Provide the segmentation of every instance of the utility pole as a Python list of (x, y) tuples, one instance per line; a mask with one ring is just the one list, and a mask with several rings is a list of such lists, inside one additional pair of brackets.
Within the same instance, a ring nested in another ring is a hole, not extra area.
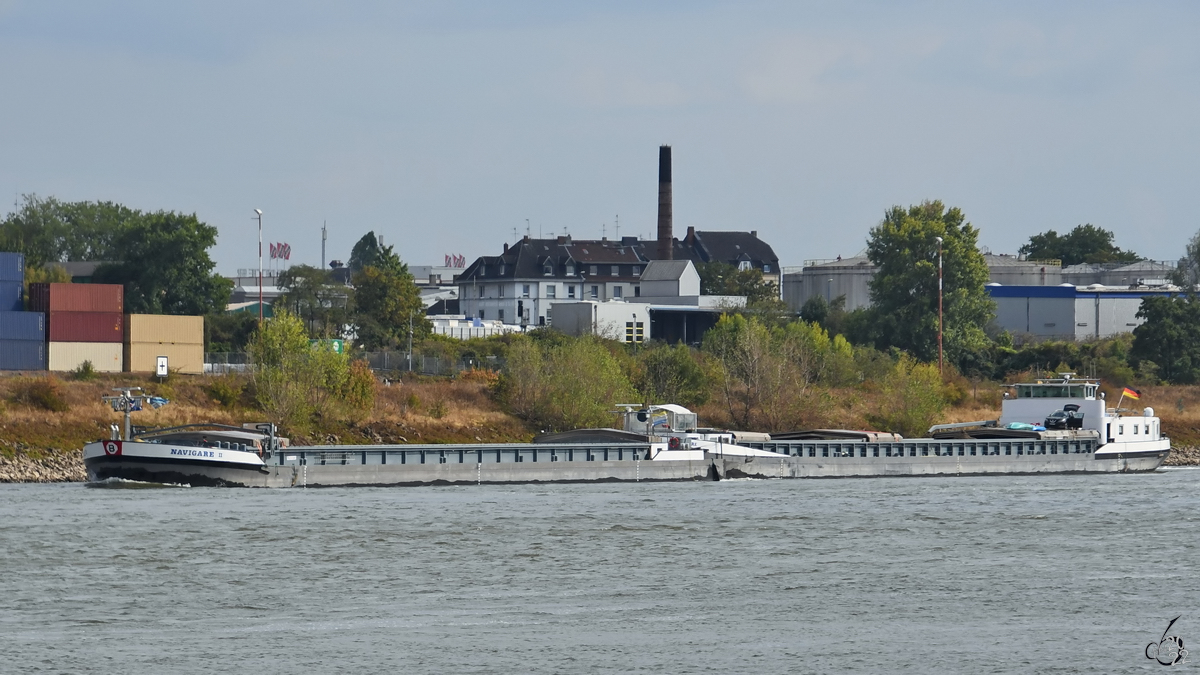
[(413, 329), (413, 313), (410, 309), (409, 333), (408, 336), (408, 369), (410, 373), (412, 371), (413, 355), (412, 351)]
[(326, 221), (323, 221), (322, 232), (321, 259), (321, 269), (324, 269), (326, 265), (326, 255), (327, 225)]
[(938, 316), (939, 320), (938, 339), (938, 353), (939, 375), (943, 374), (943, 332), (944, 328), (943, 305), (943, 237), (935, 237), (938, 244)]
[(258, 256), (259, 260), (258, 273), (258, 284), (259, 296), (258, 303), (259, 323), (261, 327), (263, 320), (263, 285), (262, 262), (262, 220), (261, 222), (262, 211), (258, 208), (254, 209), (258, 223)]

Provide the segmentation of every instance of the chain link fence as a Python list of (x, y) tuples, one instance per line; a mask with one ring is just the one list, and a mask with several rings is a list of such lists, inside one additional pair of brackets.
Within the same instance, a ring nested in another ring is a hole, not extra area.
[[(410, 362), (408, 353), (400, 351), (383, 351), (379, 352), (367, 352), (351, 357), (366, 360), (370, 368), (376, 372), (391, 373), (413, 372), (424, 375), (446, 376), (453, 377), (465, 370), (475, 369), (500, 370), (503, 366), (503, 360), (494, 356), (457, 358), (435, 355), (413, 354)], [(233, 373), (246, 373), (251, 370), (252, 359), (248, 353), (206, 353), (204, 372), (211, 375), (221, 375)]]
[(205, 353), (204, 370), (205, 374), (220, 375), (249, 372), (252, 361), (249, 354), (242, 352), (232, 352), (230, 353)]

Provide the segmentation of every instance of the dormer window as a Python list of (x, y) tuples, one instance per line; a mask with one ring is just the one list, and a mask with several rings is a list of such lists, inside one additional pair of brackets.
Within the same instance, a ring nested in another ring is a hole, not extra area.
[(569, 264), (567, 265), (566, 266), (566, 274), (569, 276), (573, 276), (575, 273), (575, 269), (574, 265), (570, 264)]
[(548, 264), (543, 267), (543, 275), (549, 276), (553, 274), (553, 265)]
[(591, 266), (590, 267), (590, 275), (594, 276), (598, 275), (598, 266), (594, 265), (593, 265)]
[(632, 272), (633, 276), (640, 276), (640, 272), (641, 270), (640, 266), (633, 266), (632, 268)]
[(611, 276), (619, 276), (619, 266), (615, 265), (611, 266)]
[(751, 269), (751, 265), (750, 261), (739, 261), (738, 268), (741, 271), (747, 271)]

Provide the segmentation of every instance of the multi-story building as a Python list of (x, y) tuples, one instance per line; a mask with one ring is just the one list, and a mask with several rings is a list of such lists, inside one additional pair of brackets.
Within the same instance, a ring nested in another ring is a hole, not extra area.
[(495, 319), (510, 324), (533, 326), (545, 325), (550, 304), (560, 300), (592, 300), (603, 301), (638, 296), (640, 292), (640, 275), (647, 262), (641, 243), (636, 237), (625, 237), (620, 240), (576, 241), (569, 236), (561, 236), (556, 239), (533, 239), (526, 237), (511, 247), (506, 243), (502, 255), (480, 257), (457, 277), (460, 312), (467, 316), (488, 320)]
[[(532, 239), (527, 236), (512, 246), (506, 244), (501, 255), (478, 258), (457, 277), (459, 309), (466, 316), (527, 326), (547, 325), (551, 303), (584, 301), (635, 300), (642, 295), (642, 272), (654, 258), (656, 242), (627, 236), (617, 240), (575, 240), (567, 235), (553, 239)], [(765, 278), (778, 279), (778, 260), (770, 246), (758, 238), (756, 232), (697, 232), (691, 227), (685, 240), (672, 239), (674, 260), (694, 263), (721, 262), (739, 267), (763, 270)]]

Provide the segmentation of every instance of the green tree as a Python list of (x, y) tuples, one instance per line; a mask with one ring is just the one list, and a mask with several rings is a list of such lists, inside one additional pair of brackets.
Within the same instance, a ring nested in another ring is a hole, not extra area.
[(577, 428), (609, 426), (613, 423), (613, 405), (632, 400), (637, 395), (618, 362), (602, 338), (588, 337), (549, 340), (519, 339), (510, 344), (505, 369), (502, 373), (498, 387), (498, 398), (508, 411), (545, 431), (559, 431)]
[(1179, 267), (1170, 274), (1171, 281), (1176, 284), (1188, 290), (1196, 290), (1196, 286), (1200, 283), (1200, 230), (1191, 237), (1185, 247), (1185, 252), (1179, 263)]
[(205, 351), (226, 353), (245, 351), (258, 327), (257, 315), (246, 312), (225, 313), (225, 312), (206, 315), (204, 324), (205, 332)]
[(393, 246), (381, 246), (374, 232), (370, 231), (358, 240), (352, 248), (348, 266), (352, 273), (356, 273), (367, 267), (374, 267), (382, 269), (394, 268), (400, 265), (400, 260), (393, 250)]
[(353, 322), (358, 339), (366, 350), (398, 347), (406, 343), (411, 328), (414, 341), (422, 339), (429, 333), (431, 326), (424, 313), (424, 307), (413, 279), (406, 266), (401, 265), (399, 270), (369, 266), (360, 269), (351, 279), (354, 287), (353, 304)]
[(701, 293), (707, 295), (745, 296), (749, 305), (779, 298), (778, 290), (775, 284), (766, 281), (761, 270), (752, 268), (741, 270), (729, 264), (715, 261), (706, 263), (701, 263), (696, 266), (701, 282)]
[(272, 305), (276, 307), (284, 307), (304, 321), (311, 336), (318, 338), (333, 338), (342, 336), (344, 327), (349, 323), (349, 304), (351, 289), (335, 280), (330, 270), (325, 270), (307, 265), (296, 265), (282, 272), (277, 279), (277, 286), (284, 292)]
[(200, 221), (196, 216), (160, 211), (149, 214), (140, 214), (127, 220), (119, 230), (115, 241), (120, 253), (120, 262), (101, 265), (92, 277), (95, 283), (124, 284), (126, 312), (134, 313), (195, 315), (225, 311), (233, 287), (230, 281), (213, 272), (215, 264), (206, 252), (216, 243), (217, 229)]
[(902, 355), (881, 383), (882, 407), (868, 416), (868, 420), (879, 429), (898, 433), (907, 437), (920, 437), (926, 434), (930, 426), (940, 418), (947, 404), (940, 375), (935, 364), (919, 363), (907, 355)]
[(1043, 260), (1060, 259), (1065, 266), (1087, 263), (1130, 263), (1138, 261), (1142, 258), (1132, 251), (1123, 251), (1113, 244), (1114, 233), (1088, 223), (1077, 226), (1065, 235), (1060, 235), (1053, 230), (1031, 236), (1029, 242), (1017, 250), (1029, 258)]
[(374, 379), (369, 370), (352, 366), (348, 356), (336, 353), (327, 343), (311, 344), (303, 322), (285, 309), (278, 309), (274, 318), (262, 324), (250, 346), (254, 362), (254, 384), (258, 403), (272, 419), (293, 433), (304, 434), (310, 432), (314, 424), (345, 416), (357, 416), (373, 406)]
[(1193, 292), (1181, 296), (1169, 297), (1145, 297), (1136, 316), (1146, 321), (1134, 329), (1131, 355), (1136, 361), (1153, 363), (1157, 368), (1157, 375), (1173, 384), (1194, 384), (1200, 381), (1200, 297)]
[(995, 317), (995, 306), (985, 291), (989, 271), (977, 246), (978, 230), (971, 226), (957, 207), (948, 209), (939, 201), (928, 201), (906, 209), (896, 205), (887, 212), (882, 222), (870, 231), (867, 256), (879, 269), (870, 284), (872, 303), (865, 321), (852, 319), (860, 330), (865, 328), (871, 341), (882, 350), (897, 346), (922, 361), (936, 360), (938, 325), (938, 237), (943, 238), (942, 249), (944, 285), (944, 348), (947, 359), (954, 363), (968, 359), (972, 353), (987, 349), (990, 343), (983, 329)]
[(648, 346), (637, 354), (637, 366), (635, 370), (635, 382), (646, 403), (655, 404), (674, 403), (686, 406), (696, 406), (705, 403), (709, 396), (709, 379), (698, 361), (698, 354), (693, 353), (692, 349), (682, 344), (671, 346), (661, 343)]
[(0, 250), (24, 252), (28, 267), (40, 267), (48, 262), (81, 261), (114, 261), (122, 259), (122, 249), (118, 237), (125, 224), (137, 217), (139, 212), (111, 202), (63, 202), (53, 197), (41, 198), (36, 195), (24, 195), (20, 207), (0, 222)]

